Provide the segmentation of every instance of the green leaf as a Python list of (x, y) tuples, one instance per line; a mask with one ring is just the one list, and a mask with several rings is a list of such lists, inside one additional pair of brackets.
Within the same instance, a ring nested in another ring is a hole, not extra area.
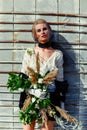
[(28, 79), (23, 79), (21, 74), (20, 76), (14, 73), (10, 73), (8, 79), (7, 83), (7, 87), (10, 91), (11, 92), (19, 89), (20, 88), (24, 89), (24, 90), (30, 87), (31, 83), (28, 77)]
[(42, 108), (46, 108), (51, 102), (50, 99), (44, 99), (42, 102)]

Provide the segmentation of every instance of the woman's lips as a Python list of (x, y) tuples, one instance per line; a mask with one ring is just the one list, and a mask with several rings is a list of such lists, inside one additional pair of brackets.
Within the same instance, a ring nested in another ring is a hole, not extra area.
[(40, 37), (45, 37), (43, 38), (47, 37), (47, 35), (43, 35)]

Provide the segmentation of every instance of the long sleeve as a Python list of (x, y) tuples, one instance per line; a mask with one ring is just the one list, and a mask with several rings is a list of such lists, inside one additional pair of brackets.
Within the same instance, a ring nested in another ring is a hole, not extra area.
[(56, 93), (59, 93), (60, 97), (59, 95), (60, 98), (60, 101), (65, 102), (65, 98), (68, 88), (68, 82), (64, 80), (64, 75), (63, 62), (63, 55), (61, 51), (58, 53), (60, 54), (56, 61), (56, 64), (59, 71), (58, 70), (58, 74), (57, 77), (55, 81), (56, 89)]
[(63, 68), (63, 56), (62, 52), (58, 50), (58, 56), (56, 58), (56, 64), (55, 62), (57, 69), (58, 67), (58, 73), (56, 79), (56, 80), (61, 81), (65, 80), (64, 79)]
[(26, 50), (23, 58), (21, 70), (22, 73), (26, 74), (28, 61), (29, 59), (29, 57), (27, 53), (27, 50)]

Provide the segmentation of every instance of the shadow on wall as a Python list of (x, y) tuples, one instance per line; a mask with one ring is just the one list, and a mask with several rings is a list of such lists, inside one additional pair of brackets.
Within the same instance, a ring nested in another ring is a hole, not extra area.
[[(59, 34), (57, 33), (59, 32), (53, 31), (53, 35), (52, 40), (53, 42), (52, 47), (56, 49), (58, 49), (62, 51), (64, 55), (64, 64), (66, 65), (67, 64), (71, 64), (71, 65), (75, 64), (75, 56), (74, 51), (72, 51), (72, 55), (71, 53), (70, 55), (68, 51), (70, 49), (72, 49), (72, 47), (69, 43), (65, 37)], [(73, 57), (72, 58), (72, 56), (73, 56)], [(74, 71), (75, 71), (75, 70), (74, 69)], [(68, 49), (68, 50), (67, 50), (67, 49)]]
[(80, 88), (79, 84), (80, 80), (80, 77), (78, 73), (79, 69), (79, 65), (77, 64), (76, 63), (78, 56), (77, 57), (78, 53), (72, 48), (72, 45), (68, 42), (66, 38), (59, 34), (57, 34), (59, 33), (53, 30), (53, 35), (52, 39), (53, 43), (52, 46), (53, 48), (58, 49), (62, 51), (64, 56), (64, 76), (65, 80), (67, 80), (69, 84), (68, 92), (66, 96), (66, 104), (65, 106), (67, 110), (68, 110), (70, 114), (75, 115), (75, 116), (78, 120), (79, 114), (79, 98)]

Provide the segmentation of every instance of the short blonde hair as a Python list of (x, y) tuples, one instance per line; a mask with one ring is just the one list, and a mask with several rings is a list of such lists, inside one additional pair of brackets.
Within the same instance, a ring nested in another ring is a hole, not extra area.
[(32, 34), (35, 41), (37, 41), (36, 34), (35, 26), (38, 24), (40, 24), (45, 23), (49, 29), (51, 33), (52, 31), (52, 30), (50, 26), (46, 20), (42, 19), (37, 19), (34, 23), (32, 27)]

